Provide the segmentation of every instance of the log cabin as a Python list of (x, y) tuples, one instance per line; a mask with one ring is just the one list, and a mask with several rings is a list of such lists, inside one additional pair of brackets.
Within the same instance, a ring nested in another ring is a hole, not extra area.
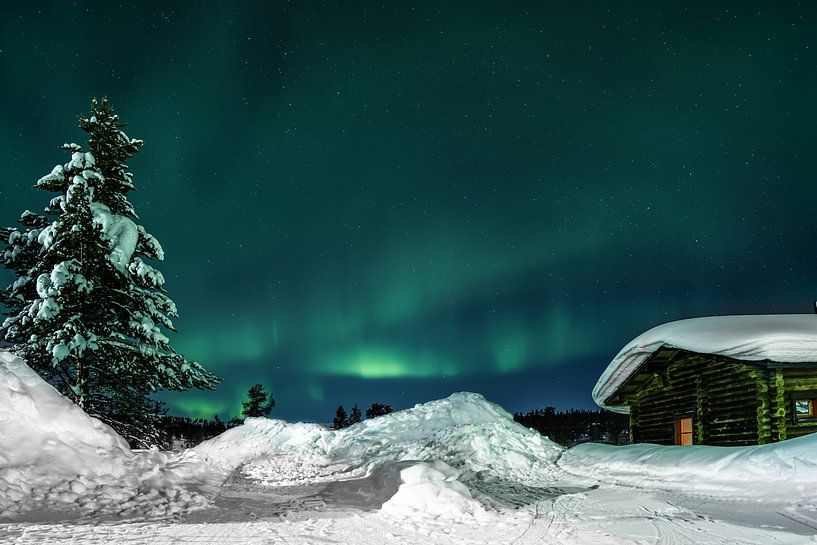
[(658, 326), (640, 335), (624, 347), (604, 371), (593, 390), (593, 399), (602, 408), (630, 415), (630, 437), (632, 443), (651, 443), (669, 445), (695, 445), (742, 446), (780, 441), (817, 432), (817, 314), (800, 315), (719, 316), (683, 320)]

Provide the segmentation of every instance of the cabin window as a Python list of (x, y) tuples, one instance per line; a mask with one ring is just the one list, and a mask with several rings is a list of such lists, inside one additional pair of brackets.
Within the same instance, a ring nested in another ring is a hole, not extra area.
[(676, 445), (688, 446), (693, 444), (693, 434), (692, 417), (682, 417), (676, 419), (675, 440)]
[(796, 421), (799, 421), (817, 418), (817, 414), (814, 409), (817, 409), (817, 399), (810, 398), (806, 399), (794, 399), (794, 413)]

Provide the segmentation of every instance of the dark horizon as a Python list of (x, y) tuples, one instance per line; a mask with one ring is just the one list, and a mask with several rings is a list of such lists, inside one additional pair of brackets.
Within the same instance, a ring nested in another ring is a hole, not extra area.
[(724, 314), (811, 313), (817, 267), (813, 138), (817, 115), (817, 48), (813, 47), (817, 6), (742, 2), (673, 7), (638, 1), (613, 7), (589, 2), (552, 6), (531, 2), (407, 6), (204, 2), (189, 1), (171, 7), (142, 4), (123, 9), (99, 2), (7, 6), (0, 28), (0, 69), (6, 77), (0, 144), (7, 167), (0, 191), (0, 224), (13, 225), (23, 209), (42, 210), (51, 196), (31, 189), (34, 182), (69, 157), (58, 148), (64, 142), (85, 143), (76, 122), (93, 97), (108, 96), (133, 137), (146, 140), (144, 148), (130, 163), (137, 189), (131, 196), (142, 225), (163, 244), (167, 257), (159, 266), (180, 312), (171, 344), (224, 379), (216, 392), (161, 393), (172, 414), (226, 418), (237, 413), (248, 387), (261, 382), (276, 395), (274, 418), (327, 422), (339, 404), (386, 402), (398, 410), (463, 390), (477, 391), (514, 413), (543, 407), (595, 409), (589, 392), (610, 360), (633, 337), (660, 323), (691, 317)]

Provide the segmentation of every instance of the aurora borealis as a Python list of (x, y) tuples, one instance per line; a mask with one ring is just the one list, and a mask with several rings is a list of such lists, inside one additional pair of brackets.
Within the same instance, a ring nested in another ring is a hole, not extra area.
[(7, 6), (0, 24), (0, 70), (3, 76), (0, 142), (5, 167), (0, 192), (0, 223), (12, 225), (23, 209), (42, 209), (48, 199), (30, 186), (65, 158), (58, 146), (83, 137), (75, 122), (92, 97), (107, 95), (144, 149), (131, 163), (138, 190), (131, 197), (143, 225), (161, 241), (168, 257), (160, 267), (180, 312), (173, 346), (224, 379), (217, 391), (163, 394), (174, 414), (231, 416), (249, 386), (262, 381), (276, 394), (275, 417), (328, 422), (337, 404), (384, 402), (402, 408), (464, 389), (478, 391), (509, 409), (591, 407), (590, 390), (607, 363), (633, 336), (659, 323), (694, 316), (743, 313), (810, 312), (817, 286), (814, 138), (817, 121), (817, 6), (782, 2), (709, 2), (698, 6), (564, 2), (420, 3), (199, 2), (121, 6), (89, 2)]

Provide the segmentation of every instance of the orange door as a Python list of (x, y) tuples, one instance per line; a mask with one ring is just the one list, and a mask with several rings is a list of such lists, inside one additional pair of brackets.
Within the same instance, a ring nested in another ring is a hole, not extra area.
[(692, 417), (685, 417), (676, 419), (676, 425), (675, 444), (678, 445), (688, 446), (693, 444), (693, 440)]

